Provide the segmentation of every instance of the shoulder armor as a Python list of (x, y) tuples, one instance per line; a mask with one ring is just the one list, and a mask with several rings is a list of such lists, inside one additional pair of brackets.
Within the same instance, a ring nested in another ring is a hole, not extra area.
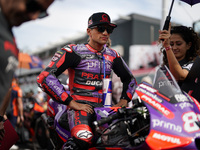
[(61, 49), (66, 51), (72, 53), (72, 47), (77, 45), (74, 44), (70, 44), (65, 46)]

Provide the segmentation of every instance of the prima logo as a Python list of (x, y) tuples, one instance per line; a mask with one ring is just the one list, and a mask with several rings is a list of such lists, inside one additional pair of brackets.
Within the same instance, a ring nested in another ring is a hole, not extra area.
[(185, 103), (180, 103), (179, 105), (181, 108), (182, 109), (189, 107), (193, 108), (193, 105), (191, 103), (183, 102)]
[(153, 123), (153, 127), (162, 127), (166, 129), (172, 130), (180, 133), (181, 131), (182, 133), (182, 127), (173, 123), (161, 120), (157, 119), (153, 119), (152, 121)]
[(60, 88), (60, 87), (56, 85), (56, 83), (51, 80), (49, 82), (50, 87), (51, 85), (55, 91), (60, 95), (62, 94), (62, 88)]
[(172, 82), (173, 81), (161, 81), (157, 84), (159, 84), (159, 88), (163, 87), (164, 86), (169, 86), (173, 85)]
[[(87, 67), (89, 70), (95, 68), (103, 68), (103, 64), (98, 60), (93, 60), (95, 61), (88, 61), (87, 63)], [(105, 64), (106, 69), (111, 69), (111, 64), (106, 61)]]

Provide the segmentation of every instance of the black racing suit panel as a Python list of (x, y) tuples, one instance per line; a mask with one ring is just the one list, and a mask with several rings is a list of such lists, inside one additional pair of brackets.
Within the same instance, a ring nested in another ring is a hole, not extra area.
[(120, 77), (122, 84), (123, 82), (123, 87), (122, 94), (120, 99), (125, 99), (129, 101), (131, 100), (133, 95), (130, 93), (134, 93), (135, 91), (135, 90), (137, 83), (131, 72), (128, 67), (124, 61), (121, 57), (119, 57), (115, 59), (113, 65), (113, 69), (115, 73), (118, 77)]

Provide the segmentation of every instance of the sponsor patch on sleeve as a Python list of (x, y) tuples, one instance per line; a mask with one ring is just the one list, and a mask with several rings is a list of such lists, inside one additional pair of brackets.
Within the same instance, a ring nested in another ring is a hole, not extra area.
[(56, 61), (62, 56), (63, 52), (59, 51), (57, 51), (52, 58), (51, 61), (55, 62)]

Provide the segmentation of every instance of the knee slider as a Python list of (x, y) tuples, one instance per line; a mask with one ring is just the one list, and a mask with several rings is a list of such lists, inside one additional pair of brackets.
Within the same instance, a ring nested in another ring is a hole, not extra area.
[(79, 125), (75, 126), (73, 129), (72, 127), (71, 134), (71, 135), (77, 139), (83, 140), (84, 141), (88, 143), (91, 143), (92, 137), (93, 139), (93, 134), (91, 128), (87, 125)]

